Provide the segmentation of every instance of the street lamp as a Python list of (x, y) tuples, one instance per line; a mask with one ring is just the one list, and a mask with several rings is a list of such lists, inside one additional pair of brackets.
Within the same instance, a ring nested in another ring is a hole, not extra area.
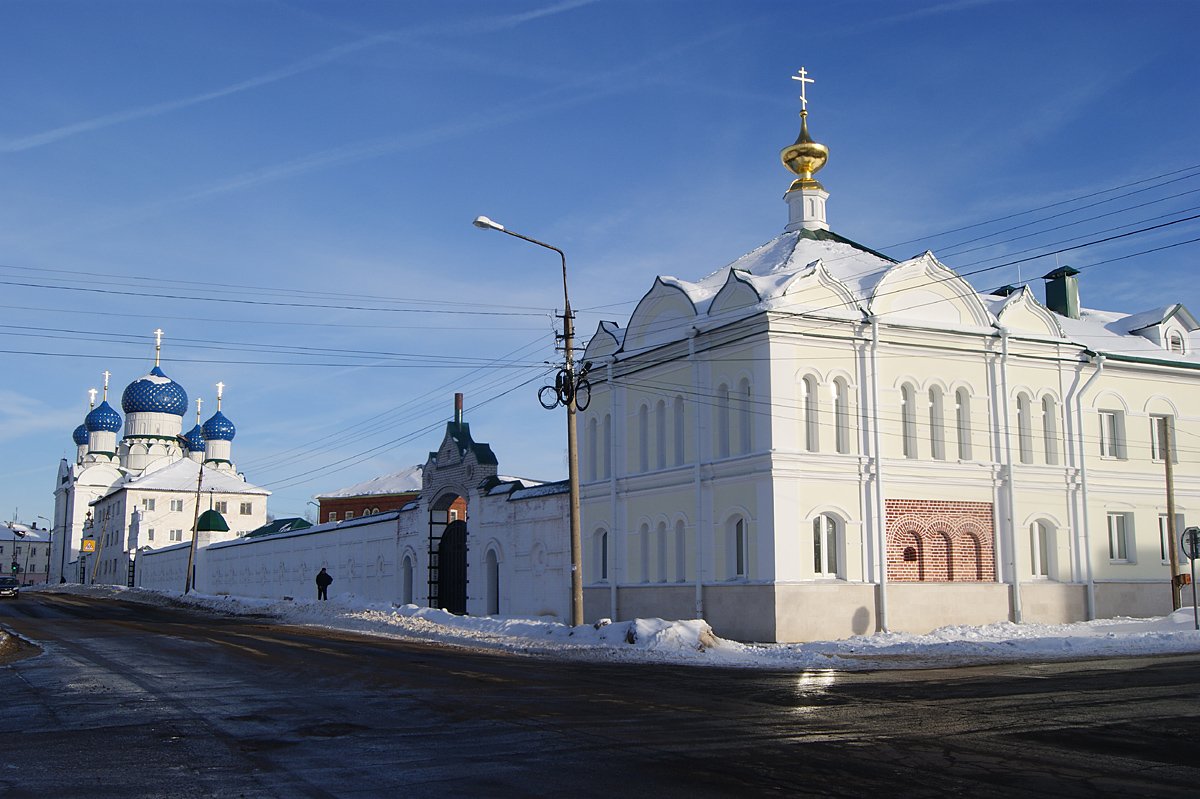
[(558, 253), (561, 259), (564, 296), (563, 329), (564, 372), (570, 388), (562, 394), (567, 411), (567, 436), (569, 483), (571, 579), (571, 626), (583, 625), (582, 569), (581, 562), (580, 495), (578, 465), (575, 383), (575, 371), (573, 359), (573, 316), (568, 295), (565, 253), (559, 248), (510, 230), (485, 216), (478, 216), (473, 223), (476, 227), (487, 230), (495, 230)]

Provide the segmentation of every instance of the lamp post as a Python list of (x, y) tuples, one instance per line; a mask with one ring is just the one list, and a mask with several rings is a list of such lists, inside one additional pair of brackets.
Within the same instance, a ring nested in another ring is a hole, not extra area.
[[(576, 411), (576, 401), (573, 389), (566, 393), (567, 425), (571, 574), (571, 626), (583, 625), (583, 612), (579, 484)], [(487, 230), (495, 230), (558, 253), (561, 259), (564, 297), (563, 330), (564, 372), (573, 385), (575, 372), (573, 358), (573, 316), (568, 295), (565, 253), (557, 247), (510, 230), (485, 216), (479, 216), (473, 222), (474, 226)]]

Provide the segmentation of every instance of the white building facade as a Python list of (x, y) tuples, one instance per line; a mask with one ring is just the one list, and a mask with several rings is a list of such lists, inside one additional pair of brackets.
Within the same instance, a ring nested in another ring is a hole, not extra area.
[(591, 339), (583, 359), (592, 362), (590, 404), (580, 418), (586, 616), (706, 618), (720, 635), (746, 640), (797, 641), (889, 630), (926, 631), (945, 624), (1010, 620), (1052, 622), (1171, 611), (1172, 589), (1166, 479), (1160, 438), (1165, 423), (1174, 439), (1173, 493), (1176, 536), (1200, 517), (1200, 448), (1179, 444), (1200, 437), (1200, 361), (1192, 350), (1197, 321), (1179, 304), (1134, 315), (1080, 309), (1078, 273), (1067, 267), (1048, 274), (1046, 306), (1025, 287), (981, 294), (929, 252), (899, 263), (830, 231), (826, 216), (827, 191), (812, 177), (829, 153), (809, 137), (805, 118), (800, 138), (781, 155), (798, 177), (785, 196), (790, 218), (781, 236), (696, 282), (659, 276), (623, 328), (604, 322)]

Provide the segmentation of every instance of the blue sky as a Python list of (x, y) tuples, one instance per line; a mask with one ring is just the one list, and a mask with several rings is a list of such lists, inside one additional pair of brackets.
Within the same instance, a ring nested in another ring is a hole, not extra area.
[[(552, 315), (563, 299), (555, 254), (469, 224), (480, 213), (566, 250), (579, 331), (586, 337), (601, 318), (623, 322), (657, 273), (697, 279), (775, 236), (787, 221), (782, 196), (790, 181), (777, 153), (797, 135), (798, 85), (788, 77), (804, 65), (817, 82), (809, 88), (810, 130), (832, 153), (823, 173), (833, 230), (901, 259), (927, 249), (964, 272), (1036, 252), (1200, 214), (1197, 82), (1200, 5), (1193, 2), (632, 2), (77, 2), (0, 0), (0, 367), (0, 518), (51, 516), (55, 472), (104, 369), (114, 372), (112, 398), (153, 364), (153, 329), (165, 330), (163, 367), (212, 413), (216, 381), (227, 385), (223, 412), (239, 426), (233, 456), (250, 481), (272, 489), (275, 515), (302, 515), (312, 495), (425, 461), (460, 389), (476, 438), (491, 442), (505, 473), (550, 480), (565, 477), (563, 418), (535, 402), (544, 362), (553, 359)], [(1179, 301), (1200, 312), (1194, 273), (1200, 227), (1195, 220), (1062, 255), (1060, 261), (1080, 268), (1085, 306), (1132, 312)], [(1055, 267), (1052, 257), (970, 278), (980, 288), (1036, 278)], [(1029, 210), (1087, 195), (1102, 206)], [(1097, 192), (1169, 175), (1106, 195)]]

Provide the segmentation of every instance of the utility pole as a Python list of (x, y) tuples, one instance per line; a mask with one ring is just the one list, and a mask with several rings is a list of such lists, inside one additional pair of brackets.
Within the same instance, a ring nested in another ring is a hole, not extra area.
[[(196, 490), (194, 519), (186, 573), (184, 595), (189, 594), (192, 587), (192, 575), (197, 544), (198, 532), (198, 518), (200, 514), (200, 504), (203, 473), (203, 463), (198, 463), (198, 474)], [(177, 436), (181, 446), (185, 446), (186, 453), (186, 440), (181, 436)]]
[(1181, 587), (1178, 577), (1178, 561), (1177, 548), (1178, 532), (1176, 528), (1175, 499), (1174, 495), (1171, 423), (1171, 417), (1160, 417), (1160, 439), (1165, 471), (1167, 514), (1167, 546), (1169, 553), (1169, 563), (1171, 582), (1173, 609), (1178, 610), (1181, 606)]

